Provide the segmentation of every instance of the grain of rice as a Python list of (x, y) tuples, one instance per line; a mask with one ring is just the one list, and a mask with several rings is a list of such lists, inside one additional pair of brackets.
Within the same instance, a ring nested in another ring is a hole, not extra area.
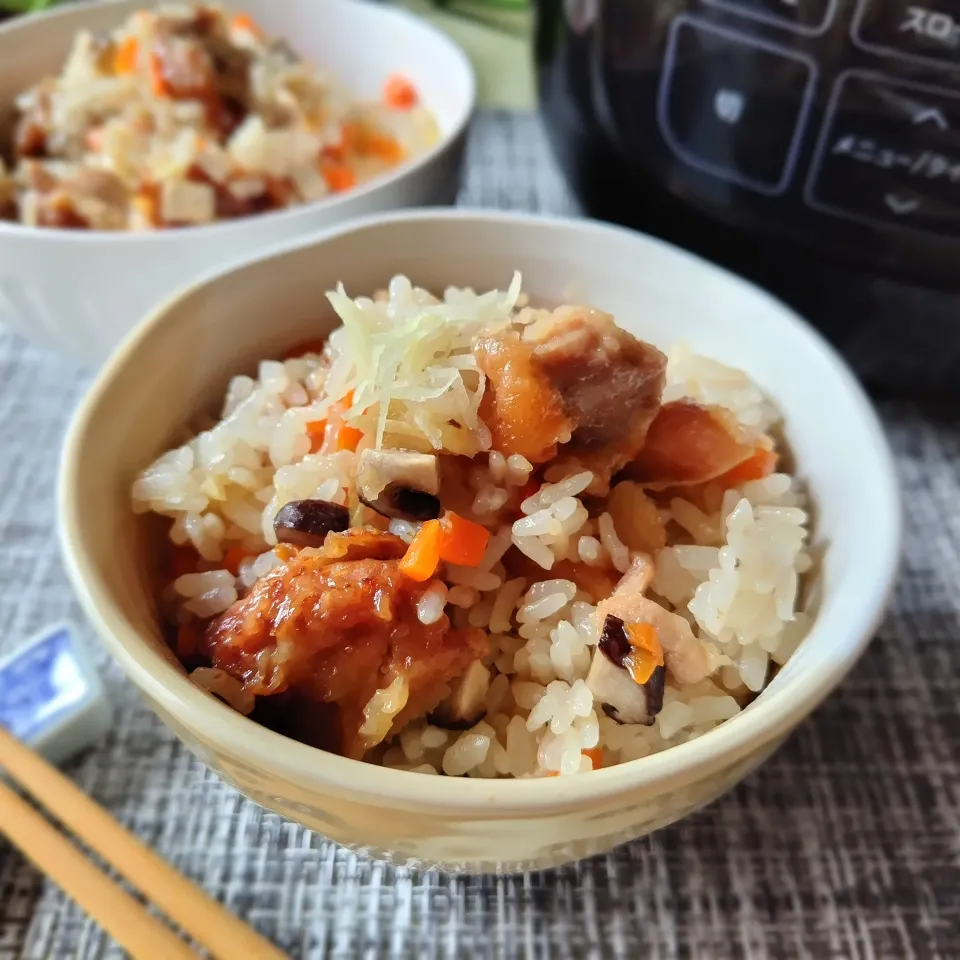
[(479, 518), (498, 512), (507, 502), (509, 495), (507, 490), (497, 487), (487, 486), (478, 491), (473, 501), (472, 510)]
[(532, 464), (525, 458), (518, 454), (512, 454), (507, 458), (506, 467), (505, 482), (511, 486), (522, 486), (526, 484), (532, 471)]
[(468, 623), (470, 626), (484, 629), (488, 628), (493, 602), (488, 596), (469, 608), (468, 614)]
[(584, 640), (572, 624), (565, 620), (561, 621), (550, 633), (551, 642), (549, 652), (551, 662), (558, 677), (570, 683), (586, 676), (590, 665), (590, 652)]
[(566, 478), (555, 484), (546, 483), (541, 486), (540, 490), (523, 501), (521, 505), (521, 511), (528, 515), (547, 507), (565, 497), (575, 497), (587, 489), (593, 481), (594, 477), (593, 472), (585, 471)]
[(365, 706), (363, 711), (364, 721), (359, 730), (371, 745), (379, 744), (389, 731), (394, 716), (401, 711), (406, 704), (409, 694), (409, 688), (406, 678), (398, 675), (389, 685), (376, 691)]
[(425, 590), (417, 604), (417, 617), (420, 622), (427, 625), (435, 623), (442, 617), (447, 600), (447, 586), (441, 581), (434, 581)]
[(197, 596), (192, 597), (183, 604), (184, 608), (203, 620), (226, 611), (238, 598), (238, 594), (234, 585), (227, 586), (216, 586)]
[(520, 623), (532, 623), (546, 619), (561, 610), (570, 601), (561, 593), (555, 593), (546, 596), (534, 603), (526, 604), (517, 611), (516, 619)]
[(505, 740), (508, 765), (508, 772), (515, 777), (528, 773), (536, 767), (538, 745), (535, 736), (527, 730), (524, 720), (520, 716), (515, 716), (510, 719), (507, 727)]
[(510, 630), (513, 613), (526, 584), (526, 580), (522, 578), (516, 578), (506, 582), (497, 593), (490, 615), (489, 628), (493, 633), (504, 633)]
[(428, 725), (421, 732), (420, 737), (423, 747), (428, 750), (437, 749), (445, 745), (449, 738), (447, 731), (432, 725)]
[(552, 569), (555, 559), (553, 552), (536, 537), (526, 536), (513, 536), (513, 543), (523, 554), (546, 570)]
[(524, 605), (534, 605), (544, 598), (556, 594), (563, 595), (565, 603), (571, 602), (576, 595), (577, 587), (573, 581), (561, 579), (539, 581), (533, 584), (524, 596), (523, 601)]
[(515, 680), (510, 687), (515, 702), (520, 709), (529, 711), (539, 702), (544, 695), (546, 690), (545, 685), (529, 681)]
[(445, 579), (452, 584), (471, 587), (480, 592), (486, 592), (499, 589), (502, 584), (501, 578), (489, 571), (484, 571), (476, 568), (447, 564), (445, 570)]
[(577, 550), (579, 558), (585, 563), (592, 566), (597, 566), (603, 563), (604, 559), (601, 543), (595, 537), (589, 536), (580, 536), (577, 542)]
[(596, 747), (600, 741), (599, 719), (592, 709), (586, 716), (578, 716), (574, 722), (574, 728), (579, 732), (582, 749), (591, 749)]
[(740, 706), (732, 696), (722, 695), (699, 698), (694, 705), (698, 724), (711, 723), (717, 723), (731, 718), (740, 712)]
[(472, 587), (459, 585), (448, 588), (447, 597), (447, 602), (451, 605), (465, 609), (472, 607), (479, 599), (479, 592)]
[(492, 730), (487, 728), (491, 733), (479, 732), (475, 728), (461, 735), (454, 744), (447, 748), (443, 755), (442, 766), (443, 772), (450, 776), (461, 776), (484, 761), (490, 746)]
[(209, 572), (186, 574), (179, 577), (173, 582), (173, 588), (179, 595), (189, 598), (199, 596), (213, 588), (233, 586), (235, 582), (234, 576), (228, 570), (214, 570)]
[(619, 572), (624, 573), (629, 569), (630, 561), (629, 552), (617, 535), (613, 525), (613, 521), (609, 513), (602, 513), (598, 519), (598, 524), (601, 543), (614, 566)]
[(488, 462), (490, 474), (490, 478), (494, 484), (498, 485), (505, 482), (507, 471), (507, 461), (503, 454), (497, 451), (491, 451), (488, 456)]
[(425, 746), (422, 741), (422, 730), (418, 727), (412, 725), (405, 728), (400, 734), (399, 739), (400, 745), (404, 755), (407, 760), (418, 760), (424, 756), (425, 750)]
[(679, 525), (690, 533), (696, 543), (713, 545), (723, 543), (722, 517), (718, 516), (708, 516), (696, 506), (688, 501), (681, 498), (673, 498), (670, 503), (671, 516)]
[(695, 719), (695, 712), (691, 706), (678, 700), (673, 700), (665, 703), (655, 722), (660, 736), (665, 740), (669, 740), (686, 727), (692, 724)]
[(243, 684), (224, 670), (218, 668), (198, 667), (190, 673), (190, 679), (194, 684), (221, 699), (238, 712), (245, 715), (253, 711), (255, 704), (255, 696), (244, 688)]
[(395, 518), (390, 521), (388, 531), (392, 534), (398, 537), (406, 543), (411, 543), (419, 530), (420, 524), (402, 519)]
[(477, 567), (478, 571), (492, 571), (497, 566), (512, 544), (512, 533), (509, 526), (503, 526), (489, 537), (484, 555)]
[(558, 735), (548, 732), (542, 739), (538, 753), (539, 766), (544, 770), (557, 772), (562, 775), (580, 772), (583, 758), (581, 742), (576, 730), (567, 730)]
[(488, 714), (494, 714), (502, 709), (510, 695), (510, 683), (508, 677), (501, 675), (494, 677), (487, 692), (486, 701), (486, 709)]
[(556, 536), (562, 532), (562, 527), (558, 519), (549, 510), (543, 509), (513, 523), (512, 530), (514, 538), (550, 535)]
[(759, 644), (751, 644), (743, 647), (736, 665), (741, 679), (745, 686), (752, 691), (758, 692), (764, 687), (769, 664), (769, 659), (766, 653)]

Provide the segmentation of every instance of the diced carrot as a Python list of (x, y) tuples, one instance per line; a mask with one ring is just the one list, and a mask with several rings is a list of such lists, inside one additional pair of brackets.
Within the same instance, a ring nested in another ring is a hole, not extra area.
[(328, 163), (339, 165), (345, 161), (347, 154), (347, 148), (343, 142), (338, 144), (329, 144), (323, 147), (320, 154), (321, 163), (321, 167)]
[(262, 29), (252, 16), (241, 13), (234, 16), (231, 22), (231, 26), (234, 30), (247, 33), (258, 39), (262, 38), (265, 35)]
[(114, 58), (114, 72), (119, 75), (128, 75), (136, 72), (139, 55), (139, 43), (135, 37), (129, 35), (116, 50)]
[(220, 567), (229, 571), (236, 577), (239, 573), (239, 569), (241, 562), (251, 556), (250, 552), (238, 546), (234, 546), (227, 549), (224, 554)]
[(344, 164), (333, 161), (321, 161), (321, 173), (330, 190), (334, 192), (340, 192), (350, 189), (356, 185), (356, 177), (352, 170)]
[(179, 625), (176, 641), (176, 653), (178, 657), (183, 658), (195, 656), (199, 651), (202, 632), (197, 621), (192, 620)]
[(664, 659), (663, 650), (656, 627), (648, 623), (627, 623), (625, 627), (625, 631), (632, 648), (631, 658), (631, 674), (635, 682), (642, 685), (648, 681), (658, 666), (664, 666)]
[(170, 564), (170, 568), (171, 576), (175, 579), (183, 575), (196, 572), (200, 558), (194, 547), (183, 545), (174, 547), (171, 555)]
[(383, 88), (383, 98), (388, 107), (398, 110), (408, 110), (414, 107), (419, 101), (418, 93), (413, 85), (407, 78), (400, 74), (392, 74), (385, 82)]
[(155, 52), (151, 52), (149, 59), (150, 77), (152, 93), (157, 97), (166, 97), (170, 95), (170, 90), (165, 78), (163, 64), (161, 57)]
[(325, 439), (327, 424), (327, 420), (311, 421), (306, 424), (306, 430), (311, 442), (310, 453), (316, 453), (320, 451)]
[(360, 141), (359, 148), (360, 152), (377, 157), (387, 163), (394, 164), (398, 163), (404, 158), (404, 152), (398, 141), (394, 137), (369, 130)]
[(407, 550), (399, 565), (401, 572), (411, 579), (420, 582), (430, 579), (436, 571), (441, 558), (439, 546), (444, 535), (439, 520), (430, 520), (423, 523)]
[(593, 770), (601, 769), (603, 765), (603, 749), (600, 747), (595, 747), (582, 750), (582, 755), (588, 757), (591, 761)]
[(285, 543), (279, 543), (274, 549), (274, 553), (282, 562), (286, 562), (297, 556), (299, 552), (299, 548), (293, 545)]
[(448, 562), (463, 566), (477, 566), (483, 558), (490, 534), (485, 527), (450, 512), (440, 521), (442, 533), (440, 544), (440, 558)]
[(156, 184), (148, 182), (142, 185), (132, 200), (132, 204), (141, 214), (145, 222), (155, 226), (159, 224), (160, 218), (160, 193), (159, 188)]
[(348, 450), (355, 451), (360, 442), (363, 437), (363, 431), (354, 427), (345, 424), (339, 428), (337, 435), (337, 441), (336, 446), (338, 451)]
[(713, 482), (722, 485), (723, 489), (728, 489), (740, 486), (746, 483), (764, 478), (773, 472), (777, 463), (777, 454), (765, 446), (758, 446), (754, 454), (744, 461), (719, 477)]
[(314, 339), (301, 342), (296, 345), (284, 354), (282, 359), (287, 360), (302, 357), (308, 354), (322, 354), (326, 344), (326, 341), (322, 339)]

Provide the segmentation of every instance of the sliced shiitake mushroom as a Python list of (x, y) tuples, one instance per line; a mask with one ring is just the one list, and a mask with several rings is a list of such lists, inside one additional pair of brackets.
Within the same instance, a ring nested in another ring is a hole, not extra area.
[(486, 712), (486, 699), (491, 681), (490, 669), (479, 660), (472, 663), (457, 683), (449, 696), (430, 714), (430, 722), (437, 726), (447, 729), (469, 729), (481, 720)]
[(361, 452), (358, 466), (357, 479), (358, 498), (362, 503), (388, 518), (421, 521), (438, 518), (442, 510), (438, 496), (440, 482), (437, 456), (402, 450), (378, 450), (368, 449)]
[(350, 525), (349, 510), (342, 505), (318, 499), (307, 499), (287, 503), (278, 512), (273, 523), (275, 533), (279, 542), (283, 542), (303, 547), (322, 547), (327, 533), (346, 531)]
[(604, 621), (601, 637), (586, 680), (586, 684), (607, 715), (618, 722), (651, 725), (662, 708), (665, 682), (665, 669), (663, 665), (656, 666), (648, 680), (642, 684), (635, 682), (626, 659), (633, 653), (624, 622), (609, 614)]

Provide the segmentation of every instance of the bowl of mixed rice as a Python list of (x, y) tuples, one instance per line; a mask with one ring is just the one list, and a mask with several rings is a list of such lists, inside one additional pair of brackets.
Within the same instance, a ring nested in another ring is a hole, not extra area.
[(475, 869), (527, 868), (594, 853), (669, 822), (718, 795), (768, 755), (855, 663), (883, 608), (898, 560), (899, 506), (889, 452), (861, 390), (829, 348), (787, 308), (737, 278), (648, 237), (589, 223), (453, 211), (391, 215), (265, 256), (189, 290), (144, 322), (103, 371), (72, 426), (61, 481), (64, 549), (80, 597), (104, 641), (159, 714), (205, 762), (255, 800), (349, 845), (380, 856)]
[[(152, 5), (106, 0), (0, 25), (0, 316), (16, 328), (86, 359), (101, 359), (155, 299), (193, 276), (265, 245), (354, 216), (401, 206), (451, 202), (456, 194), (465, 129), (473, 106), (474, 84), (468, 61), (454, 44), (428, 24), (398, 10), (337, 0), (246, 4), (242, 10), (211, 3), (171, 2)], [(40, 281), (56, 273), (56, 287)]]

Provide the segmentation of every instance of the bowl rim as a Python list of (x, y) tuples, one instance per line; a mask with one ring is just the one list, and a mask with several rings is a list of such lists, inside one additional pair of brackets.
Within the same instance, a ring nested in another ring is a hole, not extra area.
[[(478, 83), (472, 63), (462, 47), (436, 25), (405, 8), (364, 0), (325, 0), (335, 5), (366, 8), (371, 15), (411, 23), (433, 42), (443, 47), (460, 62), (467, 88), (467, 96), (458, 108), (452, 124), (430, 149), (362, 184), (342, 193), (325, 196), (307, 203), (226, 220), (172, 229), (149, 231), (78, 230), (55, 227), (38, 227), (0, 219), (0, 236), (28, 237), (32, 239), (48, 238), (70, 243), (151, 243), (182, 242), (187, 236), (208, 236), (254, 224), (271, 224), (309, 214), (319, 209), (335, 211), (421, 171), (446, 152), (464, 135), (476, 112)], [(89, 11), (117, 6), (117, 0), (87, 0), (78, 4), (70, 4), (0, 23), (0, 41), (8, 34), (35, 27), (38, 21), (48, 22), (68, 18), (77, 19), (77, 29), (82, 28)]]
[[(312, 785), (375, 800), (462, 811), (528, 814), (597, 800), (669, 781), (689, 782), (735, 762), (784, 736), (819, 705), (847, 674), (873, 638), (891, 596), (899, 566), (903, 518), (896, 468), (883, 428), (860, 383), (826, 340), (793, 310), (749, 281), (663, 240), (618, 226), (585, 219), (465, 208), (402, 211), (364, 217), (271, 247), (226, 267), (211, 271), (155, 308), (127, 336), (96, 377), (74, 415), (65, 440), (58, 482), (59, 533), (62, 553), (72, 585), (97, 635), (133, 682), (187, 729), (202, 729), (209, 740), (234, 751), (240, 742), (248, 762), (264, 770), (289, 771), (294, 778), (308, 770)], [(176, 304), (212, 281), (297, 250), (318, 246), (345, 235), (384, 226), (427, 221), (491, 224), (503, 228), (530, 226), (576, 233), (588, 243), (591, 236), (618, 235), (624, 240), (652, 244), (687, 262), (689, 267), (746, 287), (768, 301), (782, 321), (803, 337), (832, 371), (852, 408), (872, 455), (879, 498), (885, 507), (863, 561), (869, 568), (868, 588), (849, 612), (844, 634), (853, 638), (843, 654), (801, 674), (773, 695), (755, 700), (748, 711), (694, 739), (653, 755), (594, 771), (588, 775), (529, 779), (434, 778), (425, 791), (421, 775), (349, 759), (297, 742), (250, 720), (206, 695), (147, 645), (121, 614), (87, 556), (79, 536), (78, 465), (84, 438), (94, 422), (103, 392)]]

